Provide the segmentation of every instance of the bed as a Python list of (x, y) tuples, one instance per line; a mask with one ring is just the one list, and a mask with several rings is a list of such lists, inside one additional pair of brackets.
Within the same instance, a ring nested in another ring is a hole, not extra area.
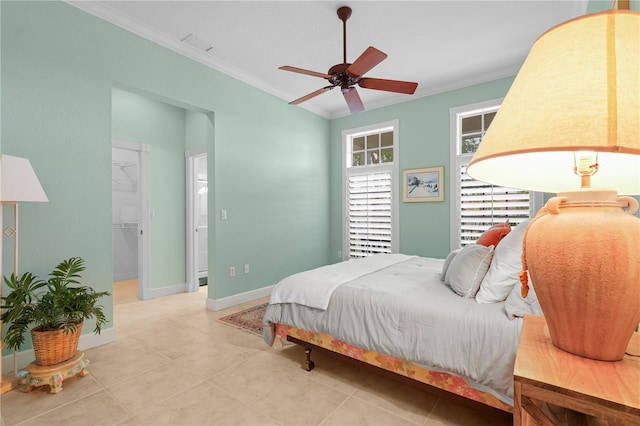
[(542, 314), (532, 287), (525, 299), (520, 292), (519, 278), (522, 239), (527, 222), (510, 229), (491, 227), (476, 243), (451, 252), (445, 260), (400, 254), (380, 254), (321, 267), (285, 278), (274, 287), (263, 321), (263, 339), (271, 346), (279, 339), (301, 345), (305, 351), (304, 369), (311, 370), (314, 366), (311, 356), (312, 350), (320, 350), (434, 392), (486, 410), (504, 414), (512, 412), (513, 398), (513, 369), (522, 319), (525, 314)]

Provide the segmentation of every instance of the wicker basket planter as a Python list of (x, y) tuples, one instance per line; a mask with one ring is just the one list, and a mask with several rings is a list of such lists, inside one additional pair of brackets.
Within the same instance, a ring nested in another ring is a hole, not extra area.
[[(10, 290), (7, 295), (1, 297), (2, 310), (0, 314), (0, 323), (8, 325), (3, 329), (2, 342), (9, 348), (17, 351), (24, 345), (27, 334), (30, 330), (36, 359), (35, 365), (46, 367), (63, 363), (75, 357), (84, 319), (95, 319), (94, 333), (99, 334), (108, 320), (98, 299), (111, 294), (105, 291), (96, 292), (93, 287), (81, 284), (81, 272), (85, 270), (83, 258), (72, 257), (59, 263), (52, 271), (46, 281), (40, 279), (29, 271), (17, 276), (13, 274), (9, 277), (4, 276), (4, 283)], [(74, 333), (68, 332), (75, 328)]]
[(49, 366), (61, 363), (70, 359), (75, 355), (82, 329), (82, 323), (77, 326), (76, 332), (65, 333), (62, 329), (49, 331), (39, 331), (35, 328), (31, 330), (32, 339), (36, 362), (39, 366)]

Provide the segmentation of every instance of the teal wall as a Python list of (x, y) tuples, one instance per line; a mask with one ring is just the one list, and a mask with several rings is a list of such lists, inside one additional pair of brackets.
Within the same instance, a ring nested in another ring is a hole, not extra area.
[[(590, 0), (587, 9), (587, 14), (600, 12), (603, 11), (610, 10), (614, 2), (610, 0)], [(640, 11), (640, 0), (629, 0), (629, 9), (631, 10)]]
[[(395, 119), (399, 119), (399, 175), (405, 169), (438, 166), (444, 166), (445, 176), (445, 202), (413, 203), (399, 203), (399, 252), (429, 257), (444, 258), (449, 253), (450, 237), (450, 187), (448, 183), (451, 171), (450, 164), (450, 148), (449, 109), (451, 108), (504, 97), (514, 78), (506, 78), (500, 80), (426, 97), (333, 120), (331, 124), (331, 206), (331, 243), (330, 253), (332, 261), (338, 261), (337, 253), (342, 248), (342, 186), (341, 179), (342, 131), (376, 123), (381, 123)], [(401, 179), (398, 179), (398, 194), (402, 194)]]
[[(328, 263), (329, 231), (329, 121), (313, 114), (119, 28), (64, 3), (45, 1), (41, 2), (1, 2), (1, 152), (29, 158), (49, 198), (49, 203), (22, 204), (20, 212), (20, 270), (43, 276), (63, 258), (78, 255), (86, 259), (85, 281), (99, 290), (111, 290), (112, 271), (111, 200), (111, 138), (137, 139), (150, 136), (137, 134), (133, 128), (119, 127), (120, 119), (112, 116), (112, 93), (115, 87), (193, 111), (212, 112), (216, 120), (206, 143), (210, 181), (209, 212), (227, 209), (230, 220), (220, 221), (217, 214), (210, 217), (210, 298), (218, 299), (271, 285), (286, 275)], [(168, 173), (182, 176), (170, 186), (184, 186), (184, 150), (198, 143), (178, 130), (175, 143), (159, 137), (151, 153), (159, 166), (152, 165), (152, 179), (159, 181)], [(178, 198), (164, 196), (162, 190), (150, 194), (159, 213), (158, 220), (176, 220), (175, 244), (182, 247), (182, 257), (167, 260), (165, 272), (175, 269), (168, 281), (184, 282), (184, 230), (176, 211), (169, 212), (169, 205), (184, 205), (184, 193)], [(251, 273), (228, 277), (230, 265), (241, 271), (245, 262), (251, 264)], [(112, 299), (105, 300), (107, 318), (113, 320)], [(179, 150), (183, 153), (180, 162), (173, 158)], [(156, 249), (152, 238), (152, 259)], [(13, 254), (5, 251), (4, 260)]]
[(214, 121), (214, 114), (210, 112), (206, 114), (195, 111), (185, 110), (185, 133), (185, 149), (190, 150), (199, 148), (206, 149), (207, 145), (210, 141), (214, 141), (214, 129), (213, 125)]
[[(399, 221), (400, 225), (399, 248), (400, 253), (412, 254), (430, 257), (444, 257), (450, 252), (450, 186), (451, 188), (449, 108), (456, 107), (504, 97), (516, 76), (414, 100), (333, 120), (331, 124), (331, 161), (330, 165), (331, 221), (330, 255), (332, 263), (338, 261), (337, 253), (342, 249), (342, 186), (341, 179), (342, 131), (395, 119), (399, 119), (400, 159), (400, 176), (403, 169), (444, 165), (445, 171), (445, 201), (441, 203), (399, 203)], [(611, 9), (611, 0), (590, 0), (587, 13), (594, 13)], [(630, 10), (640, 10), (640, 0), (630, 0)], [(397, 193), (401, 194), (400, 179)]]
[[(87, 261), (86, 282), (100, 290), (111, 290), (111, 139), (122, 138), (152, 145), (152, 181), (151, 208), (159, 213), (153, 226), (171, 228), (166, 239), (156, 234), (151, 241), (151, 261), (155, 285), (175, 285), (184, 281), (184, 191), (184, 149), (206, 148), (208, 153), (209, 193), (209, 298), (219, 299), (272, 285), (286, 275), (338, 260), (337, 251), (341, 249), (341, 130), (399, 119), (400, 169), (444, 165), (447, 182), (449, 178), (449, 108), (505, 96), (513, 78), (508, 78), (329, 121), (263, 92), (59, 1), (5, 2), (0, 3), (1, 35), (0, 74), (0, 149), (3, 153), (29, 158), (51, 201), (20, 205), (20, 269), (44, 276), (63, 258), (80, 255)], [(445, 186), (445, 202), (400, 204), (400, 252), (444, 258), (449, 249), (449, 216), (450, 188)], [(125, 116), (128, 101), (140, 118), (152, 122), (148, 128), (135, 127), (136, 115)], [(590, 2), (589, 12), (610, 8), (610, 1)], [(153, 114), (170, 116), (171, 125), (150, 119)], [(179, 256), (170, 256), (169, 240), (182, 248)], [(107, 318), (113, 320), (112, 299), (105, 300)], [(5, 243), (4, 268), (12, 254)], [(220, 221), (219, 210), (227, 210), (229, 220)], [(242, 264), (251, 264), (251, 274), (242, 274)], [(227, 274), (231, 265), (239, 272), (233, 278)], [(634, 0), (631, 7), (637, 10), (639, 2)]]

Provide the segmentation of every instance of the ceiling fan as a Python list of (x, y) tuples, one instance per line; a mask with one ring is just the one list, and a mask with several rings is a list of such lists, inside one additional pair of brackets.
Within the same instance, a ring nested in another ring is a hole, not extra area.
[(337, 15), (343, 23), (343, 63), (332, 66), (327, 73), (323, 73), (290, 66), (282, 66), (278, 69), (324, 78), (331, 84), (290, 102), (290, 104), (299, 104), (339, 86), (351, 113), (356, 113), (364, 110), (364, 106), (355, 86), (357, 85), (363, 88), (408, 94), (413, 94), (419, 83), (412, 82), (363, 77), (365, 73), (387, 58), (387, 54), (371, 46), (366, 49), (353, 63), (348, 63), (346, 53), (346, 22), (352, 14), (351, 7), (343, 6), (337, 9)]

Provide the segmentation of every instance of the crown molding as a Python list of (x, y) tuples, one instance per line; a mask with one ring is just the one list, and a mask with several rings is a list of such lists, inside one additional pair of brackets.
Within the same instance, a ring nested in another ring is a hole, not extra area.
[[(236, 67), (218, 59), (190, 45), (161, 32), (137, 20), (123, 14), (100, 1), (72, 0), (65, 0), (66, 3), (103, 20), (157, 44), (183, 56), (191, 59), (242, 82), (286, 101), (289, 96), (276, 88)], [(315, 108), (311, 103), (300, 107), (325, 118), (330, 118), (330, 112), (323, 109)]]

